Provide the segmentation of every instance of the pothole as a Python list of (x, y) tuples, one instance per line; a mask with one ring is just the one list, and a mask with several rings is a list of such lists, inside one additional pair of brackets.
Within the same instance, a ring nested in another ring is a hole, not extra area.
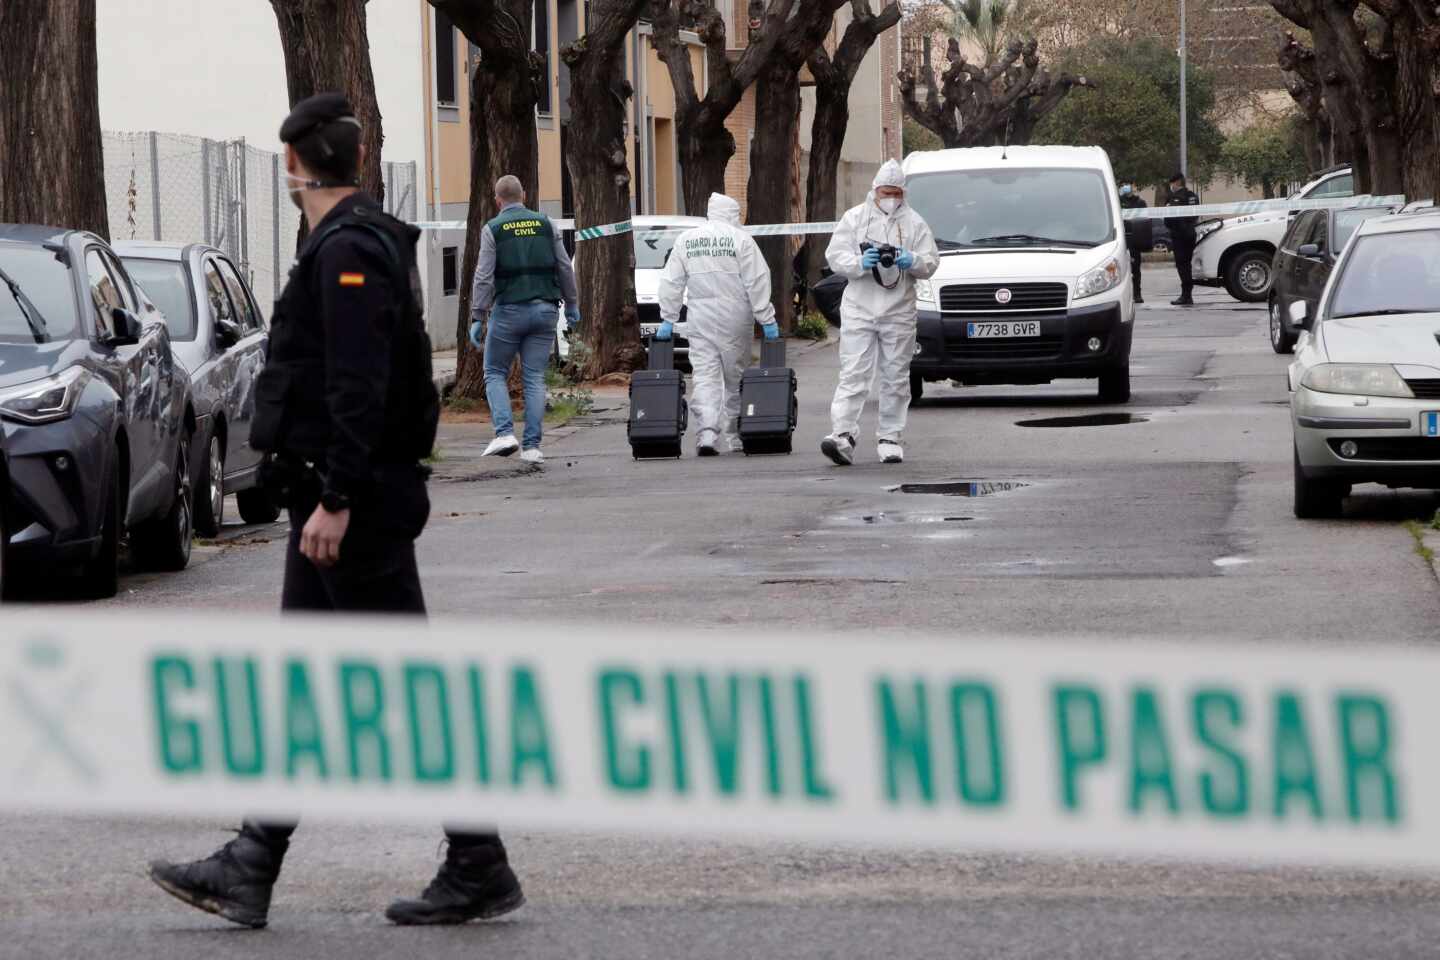
[(924, 494), (976, 498), (1011, 492), (1031, 486), (1030, 482), (1014, 480), (966, 480), (928, 483), (909, 483), (887, 488), (887, 492), (907, 494)]
[(1148, 422), (1149, 418), (1141, 415), (1121, 413), (1101, 413), (1085, 415), (1034, 419), (1016, 421), (1016, 425), (1021, 427), (1052, 428), (1089, 427), (1135, 424)]

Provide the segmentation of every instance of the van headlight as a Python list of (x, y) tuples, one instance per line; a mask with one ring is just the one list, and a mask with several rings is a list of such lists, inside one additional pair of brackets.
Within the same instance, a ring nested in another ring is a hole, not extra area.
[(1394, 367), (1386, 364), (1355, 364), (1328, 363), (1317, 365), (1309, 369), (1302, 378), (1302, 385), (1313, 391), (1325, 393), (1400, 398), (1413, 398), (1414, 394)]
[(914, 286), (917, 302), (927, 304), (932, 304), (936, 303), (935, 291), (933, 282), (929, 279), (917, 279)]
[(80, 397), (91, 378), (90, 370), (78, 365), (50, 377), (17, 385), (0, 391), (0, 417), (25, 424), (38, 425), (66, 419), (73, 413)]
[(1075, 299), (1082, 299), (1103, 293), (1116, 287), (1121, 282), (1121, 269), (1118, 259), (1112, 258), (1100, 267), (1087, 273), (1078, 280), (1076, 290)]

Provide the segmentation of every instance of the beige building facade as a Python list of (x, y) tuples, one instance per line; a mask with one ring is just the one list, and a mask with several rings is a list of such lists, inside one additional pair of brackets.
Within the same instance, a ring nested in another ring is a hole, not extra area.
[[(431, 221), (463, 220), (468, 210), (470, 171), (469, 124), (469, 84), (476, 53), (457, 29), (425, 0), (411, 0), (422, 23), (424, 144), (420, 211)], [(640, 22), (627, 40), (626, 71), (633, 88), (627, 143), (634, 214), (683, 214), (674, 95), (668, 72), (653, 47), (650, 23)], [(569, 113), (569, 76), (558, 51), (584, 34), (587, 0), (536, 0), (534, 23), (535, 49), (545, 57), (547, 84), (536, 114), (540, 156), (540, 181), (536, 207), (551, 216), (568, 216), (573, 212), (568, 175), (563, 159)], [(872, 49), (852, 87), (851, 117), (843, 152), (838, 193), (841, 209), (863, 197), (876, 168), (888, 157), (900, 157), (900, 103), (895, 77), (899, 61), (899, 27), (883, 35)], [(745, 206), (749, 168), (749, 149), (755, 125), (753, 88), (727, 121), (738, 147), (726, 170), (726, 191)], [(791, 176), (800, 175), (799, 202), (803, 203), (803, 179), (813, 111), (813, 91), (803, 90), (800, 142)], [(746, 0), (720, 0), (729, 38), (745, 35)], [(693, 71), (700, 89), (708, 86), (704, 48), (697, 37), (689, 35)], [(849, 20), (848, 6), (837, 18), (830, 43), (836, 42)]]

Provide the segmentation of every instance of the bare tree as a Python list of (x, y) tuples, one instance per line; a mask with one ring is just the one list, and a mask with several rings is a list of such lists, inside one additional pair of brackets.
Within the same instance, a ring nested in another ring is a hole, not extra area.
[(378, 201), (383, 199), (384, 187), (382, 164), (383, 130), (370, 59), (365, 0), (270, 0), (278, 24), (285, 61), (290, 106), (321, 92), (340, 92), (347, 97), (361, 125), (366, 154), (359, 187)]
[[(561, 57), (571, 72), (571, 116), (567, 158), (574, 189), (576, 226), (583, 227), (628, 220), (631, 212), (630, 181), (625, 141), (626, 105), (634, 91), (624, 74), (626, 38), (648, 0), (592, 0), (586, 36), (562, 49)], [(635, 369), (645, 356), (639, 339), (634, 286), (634, 242), (630, 233), (580, 242), (576, 249), (576, 272), (587, 279), (580, 290), (583, 321), (582, 335), (588, 350), (581, 376), (591, 379), (612, 371)]]
[(436, 10), (445, 13), (463, 35), (481, 51), (478, 61), (470, 65), (470, 112), (471, 180), (457, 330), (458, 353), (455, 395), (475, 400), (484, 397), (483, 354), (468, 343), (471, 281), (477, 263), (480, 232), (486, 222), (496, 214), (492, 187), (501, 175), (512, 174), (520, 178), (529, 199), (539, 195), (539, 151), (535, 115), (543, 73), (543, 59), (531, 50), (533, 0), (428, 0)]
[[(937, 79), (918, 77), (914, 66), (900, 73), (900, 88), (906, 113), (939, 137), (946, 148), (997, 144), (1003, 141), (1026, 144), (1036, 124), (1076, 87), (1094, 87), (1085, 77), (1062, 72), (1058, 77), (1040, 65), (1037, 40), (1011, 41), (1003, 57), (988, 66), (972, 65), (961, 52), (958, 40), (952, 37), (947, 44), (948, 67)], [(928, 80), (926, 99), (922, 103), (915, 93), (920, 79)]]
[(99, 114), (95, 0), (5, 0), (0, 5), (0, 222), (32, 223), (87, 230), (109, 238)]
[[(723, 192), (725, 168), (736, 149), (735, 139), (725, 125), (728, 118), (769, 61), (782, 36), (781, 28), (790, 18), (798, 0), (749, 0), (748, 44), (735, 60), (730, 59), (723, 17), (705, 0), (655, 0), (653, 7), (653, 40), (658, 57), (667, 65), (675, 97), (677, 144), (686, 214), (704, 214), (710, 193)], [(705, 45), (708, 86), (702, 96), (698, 90), (689, 47), (681, 35), (682, 29), (693, 29)]]
[[(837, 218), (837, 171), (848, 126), (850, 88), (868, 52), (879, 37), (900, 21), (902, 12), (899, 2), (891, 2), (877, 15), (872, 12), (869, 0), (850, 0), (852, 17), (832, 56), (822, 44), (810, 52), (807, 63), (815, 84), (815, 112), (813, 116), (806, 196), (806, 219), (811, 222), (830, 222)], [(824, 261), (825, 244), (820, 237), (807, 238), (804, 257), (807, 289), (819, 280)]]
[(1292, 99), (1300, 109), (1300, 115), (1307, 128), (1308, 134), (1305, 146), (1308, 165), (1313, 170), (1327, 168), (1340, 162), (1348, 162), (1353, 153), (1353, 131), (1336, 129), (1325, 101), (1325, 94), (1314, 52), (1289, 33), (1280, 47), (1278, 62), (1286, 74), (1286, 88)]

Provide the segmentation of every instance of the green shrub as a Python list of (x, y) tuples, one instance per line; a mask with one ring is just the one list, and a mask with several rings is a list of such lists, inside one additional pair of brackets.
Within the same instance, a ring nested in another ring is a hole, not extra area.
[(829, 323), (818, 311), (811, 310), (798, 318), (795, 325), (795, 336), (812, 340), (823, 340), (829, 337)]

